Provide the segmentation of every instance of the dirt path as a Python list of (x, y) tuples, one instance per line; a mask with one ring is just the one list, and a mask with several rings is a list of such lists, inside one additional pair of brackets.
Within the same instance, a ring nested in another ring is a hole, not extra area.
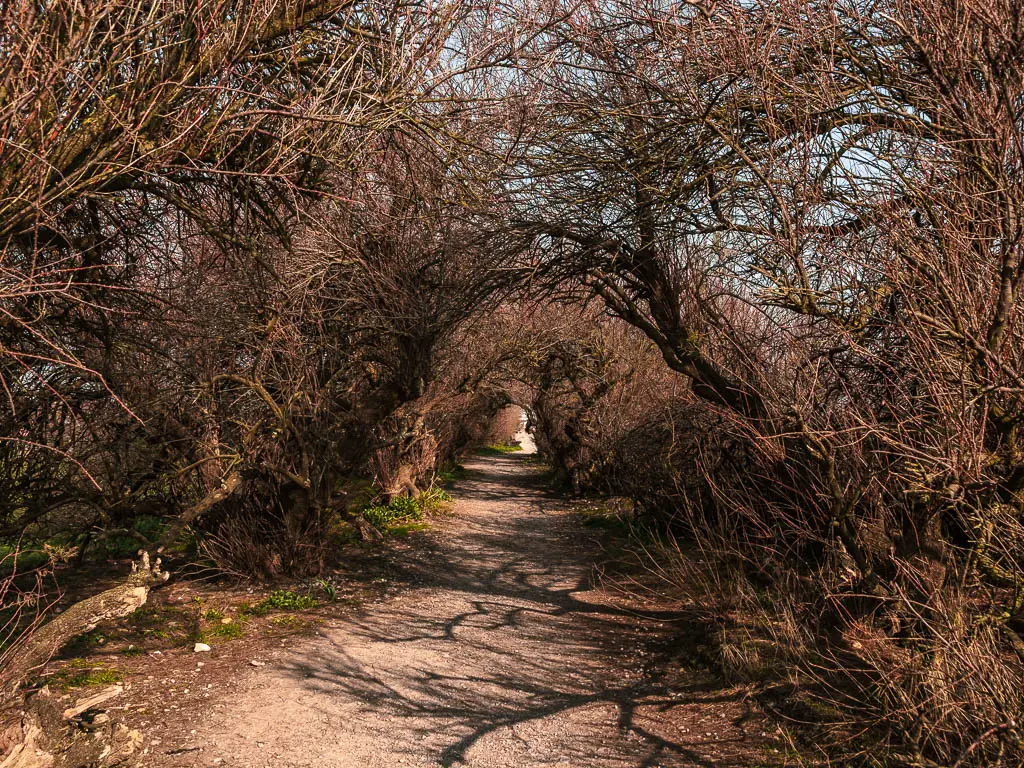
[(231, 694), (213, 702), (196, 731), (182, 734), (180, 743), (151, 748), (141, 764), (155, 766), (387, 767), (404, 766), (598, 766), (603, 767), (756, 765), (764, 725), (746, 706), (740, 693), (692, 679), (669, 686), (643, 667), (653, 641), (673, 632), (676, 617), (647, 610), (642, 617), (591, 583), (592, 566), (600, 552), (562, 502), (545, 494), (539, 471), (518, 455), (469, 461), (469, 478), (458, 485), (454, 514), (430, 532), (431, 545), (407, 565), (419, 585), (350, 619), (339, 619), (261, 668), (253, 668)]

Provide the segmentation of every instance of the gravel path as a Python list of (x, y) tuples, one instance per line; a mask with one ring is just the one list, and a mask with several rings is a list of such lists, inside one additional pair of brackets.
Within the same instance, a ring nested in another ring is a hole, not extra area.
[(539, 470), (520, 455), (469, 461), (469, 477), (458, 485), (453, 515), (434, 526), (429, 543), (407, 565), (417, 586), (346, 620), (339, 619), (266, 666), (251, 670), (231, 694), (214, 703), (188, 742), (194, 751), (167, 757), (174, 745), (163, 743), (159, 765), (394, 768), (398, 766), (598, 766), (603, 767), (756, 765), (751, 737), (764, 726), (746, 707), (739, 692), (721, 689), (709, 681), (677, 680), (669, 687), (643, 668), (651, 644), (673, 631), (672, 616), (652, 609), (639, 614), (590, 581), (600, 550), (559, 499), (546, 495)]

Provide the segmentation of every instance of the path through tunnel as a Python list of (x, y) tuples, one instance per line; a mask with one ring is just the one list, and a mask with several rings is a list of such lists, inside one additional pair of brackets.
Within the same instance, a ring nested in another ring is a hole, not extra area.
[[(627, 595), (596, 582), (593, 568), (601, 559), (601, 541), (582, 527), (572, 505), (550, 490), (541, 469), (520, 452), (478, 456), (466, 461), (466, 476), (456, 485), (453, 513), (397, 565), (408, 590), (357, 614), (327, 621), (316, 637), (274, 650), (215, 702), (217, 715), (194, 723), (191, 736), (169, 727), (160, 731), (161, 749), (152, 764), (158, 768), (217, 764), (256, 767), (390, 768), (412, 766), (656, 768), (747, 766), (757, 754), (764, 724), (740, 689), (723, 688), (710, 676), (668, 674), (660, 656), (688, 617), (672, 603)], [(173, 758), (167, 752), (193, 747), (202, 751)]]

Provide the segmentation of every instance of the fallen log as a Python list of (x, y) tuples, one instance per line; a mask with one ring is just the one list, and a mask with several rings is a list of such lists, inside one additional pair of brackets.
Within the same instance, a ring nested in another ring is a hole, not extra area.
[[(116, 724), (110, 724), (102, 734), (89, 736), (88, 746), (77, 729), (70, 727), (67, 722), (121, 692), (121, 686), (113, 686), (67, 710), (61, 709), (45, 689), (30, 699), (21, 723), (21, 740), (0, 763), (0, 768), (41, 768), (52, 766), (74, 765), (80, 756), (88, 752), (91, 757), (83, 764), (114, 765), (132, 753), (141, 737)], [(126, 580), (121, 584), (74, 604), (25, 638), (19, 651), (2, 674), (2, 703), (9, 705), (15, 700), (25, 682), (72, 639), (93, 629), (102, 622), (125, 617), (146, 603), (152, 586), (167, 580), (170, 574), (161, 570), (159, 558), (152, 567), (148, 554), (144, 553)]]
[(3, 674), (6, 688), (5, 697), (14, 695), (31, 673), (39, 669), (47, 662), (68, 642), (78, 636), (93, 629), (102, 622), (125, 617), (146, 603), (152, 585), (168, 580), (169, 574), (160, 570), (160, 559), (151, 567), (149, 556), (144, 553), (139, 563), (133, 564), (133, 571), (124, 583), (74, 604), (44, 624), (25, 639), (23, 647)]
[(98, 707), (101, 704), (123, 693), (123, 685), (117, 684), (108, 687), (96, 694), (79, 701), (73, 706), (65, 709), (63, 713), (64, 719), (69, 720), (77, 717), (88, 710)]

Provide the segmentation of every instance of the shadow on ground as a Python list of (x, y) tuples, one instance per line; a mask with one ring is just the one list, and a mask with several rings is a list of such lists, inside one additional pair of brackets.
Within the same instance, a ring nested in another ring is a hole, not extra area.
[(589, 564), (598, 553), (557, 497), (545, 492), (542, 473), (518, 455), (471, 461), (467, 478), (458, 486), (456, 515), (432, 535), (432, 544), (403, 566), (404, 577), (423, 586), (327, 633), (326, 639), (287, 662), (281, 671), (285, 679), (300, 687), (322, 723), (336, 723), (344, 710), (349, 719), (337, 737), (343, 743), (345, 730), (359, 731), (353, 750), (369, 750), (357, 765), (427, 764), (434, 765), (710, 766), (751, 765), (751, 746), (761, 726), (739, 691), (725, 690), (713, 680), (691, 679), (685, 684), (667, 685), (663, 669), (649, 667), (650, 647), (663, 646), (687, 618), (671, 611), (625, 609), (591, 584)]

